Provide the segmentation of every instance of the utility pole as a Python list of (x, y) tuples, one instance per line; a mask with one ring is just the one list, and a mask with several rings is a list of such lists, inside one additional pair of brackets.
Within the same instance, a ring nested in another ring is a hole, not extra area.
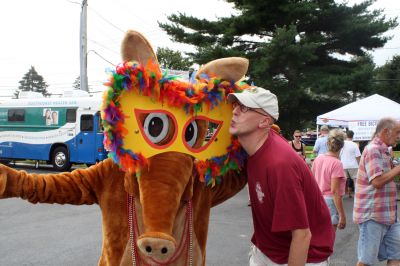
[(88, 91), (88, 87), (87, 66), (87, 0), (83, 0), (82, 3), (81, 8), (82, 8), (81, 12), (80, 25), (80, 89), (84, 91)]

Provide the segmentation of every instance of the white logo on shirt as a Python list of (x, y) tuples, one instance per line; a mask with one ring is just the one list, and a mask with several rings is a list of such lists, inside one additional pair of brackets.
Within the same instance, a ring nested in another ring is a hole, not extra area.
[(262, 193), (262, 189), (261, 186), (259, 182), (257, 182), (256, 185), (256, 189), (257, 197), (260, 203), (263, 203), (263, 199), (265, 196), (263, 192)]

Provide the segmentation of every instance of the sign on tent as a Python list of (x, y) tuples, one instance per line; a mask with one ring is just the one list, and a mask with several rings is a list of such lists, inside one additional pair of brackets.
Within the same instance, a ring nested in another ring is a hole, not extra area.
[(379, 121), (375, 120), (370, 120), (372, 121), (352, 121), (348, 122), (348, 127), (350, 131), (351, 129), (354, 133), (353, 141), (358, 141), (371, 140), (376, 128), (377, 122)]

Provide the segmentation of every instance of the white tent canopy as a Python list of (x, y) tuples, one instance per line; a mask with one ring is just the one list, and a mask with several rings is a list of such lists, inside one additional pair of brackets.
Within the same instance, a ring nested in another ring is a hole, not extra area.
[(373, 95), (365, 98), (352, 103), (346, 105), (337, 109), (321, 115), (317, 116), (317, 125), (326, 125), (336, 127), (340, 126), (344, 127), (348, 127), (349, 122), (373, 121), (377, 121), (385, 117), (392, 117), (397, 120), (400, 120), (400, 104), (387, 98), (377, 94)]

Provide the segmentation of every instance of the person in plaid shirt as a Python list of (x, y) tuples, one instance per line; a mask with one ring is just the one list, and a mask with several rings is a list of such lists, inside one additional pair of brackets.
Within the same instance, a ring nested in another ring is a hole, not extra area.
[(400, 134), (400, 123), (391, 118), (383, 118), (378, 122), (374, 137), (364, 150), (361, 157), (356, 183), (353, 217), (354, 222), (359, 225), (358, 256), (358, 266), (375, 264), (377, 259), (380, 261), (387, 260), (387, 265), (400, 265), (400, 225), (397, 215), (397, 192), (394, 177), (400, 174), (400, 166), (393, 167), (387, 147), (396, 145)]

